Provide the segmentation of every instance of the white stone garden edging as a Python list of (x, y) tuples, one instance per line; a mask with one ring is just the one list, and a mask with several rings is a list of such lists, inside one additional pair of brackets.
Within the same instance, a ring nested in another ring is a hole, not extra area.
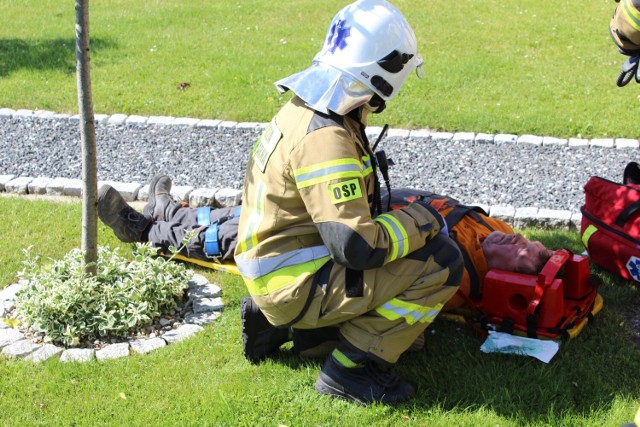
[[(95, 348), (65, 348), (44, 342), (41, 336), (29, 337), (26, 331), (17, 326), (11, 327), (11, 322), (0, 321), (0, 349), (3, 356), (9, 359), (20, 359), (38, 363), (57, 356), (61, 362), (86, 362), (94, 360), (106, 360), (120, 358), (135, 354), (144, 354), (180, 342), (193, 336), (203, 330), (203, 325), (212, 323), (221, 315), (224, 305), (221, 295), (221, 289), (218, 285), (211, 283), (202, 275), (194, 274), (188, 284), (185, 316), (181, 322), (162, 318), (159, 322), (163, 327), (162, 334), (151, 333), (147, 336), (124, 338), (119, 342), (100, 345)], [(0, 319), (5, 319), (14, 312), (16, 295), (24, 285), (18, 282), (0, 291)]]

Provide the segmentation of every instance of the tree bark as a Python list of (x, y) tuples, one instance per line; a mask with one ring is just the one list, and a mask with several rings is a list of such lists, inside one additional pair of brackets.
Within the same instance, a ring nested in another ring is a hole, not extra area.
[(90, 72), (90, 47), (89, 24), (89, 0), (76, 0), (75, 6), (76, 12), (76, 22), (75, 26), (76, 40), (76, 65), (78, 100), (80, 119), (82, 162), (82, 225), (81, 248), (85, 254), (84, 261), (84, 267), (86, 274), (96, 275), (97, 249), (97, 171), (95, 127)]

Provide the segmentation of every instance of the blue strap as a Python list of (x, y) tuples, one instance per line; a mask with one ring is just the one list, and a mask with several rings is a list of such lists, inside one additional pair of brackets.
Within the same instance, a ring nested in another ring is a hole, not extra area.
[(219, 224), (216, 222), (210, 225), (205, 232), (205, 240), (204, 247), (205, 253), (208, 257), (215, 258), (219, 257), (221, 254), (219, 246), (218, 235)]
[(218, 222), (211, 223), (210, 217), (211, 211), (211, 207), (201, 207), (197, 208), (197, 223), (198, 225), (207, 227), (204, 234), (205, 239), (204, 244), (204, 249), (205, 255), (212, 258), (218, 258), (221, 254), (219, 245), (218, 234), (219, 226)]
[(197, 224), (201, 226), (207, 226), (211, 224), (210, 217), (211, 211), (211, 207), (205, 206), (206, 207), (201, 207), (197, 208)]

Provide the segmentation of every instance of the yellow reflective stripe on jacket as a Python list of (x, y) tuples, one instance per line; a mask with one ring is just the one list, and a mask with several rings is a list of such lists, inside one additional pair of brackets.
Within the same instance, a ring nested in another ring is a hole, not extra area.
[(398, 220), (393, 216), (389, 214), (381, 214), (374, 219), (374, 221), (378, 222), (384, 226), (390, 236), (392, 244), (392, 251), (387, 262), (406, 256), (408, 253), (408, 236), (406, 230)]
[(254, 198), (254, 203), (255, 209), (251, 211), (249, 216), (245, 234), (239, 239), (240, 253), (245, 252), (258, 244), (257, 235), (257, 231), (261, 222), (262, 222), (264, 215), (264, 206), (266, 186), (263, 182), (258, 182), (256, 186), (256, 190)]
[(255, 279), (246, 276), (240, 267), (240, 263), (237, 264), (243, 277), (245, 284), (251, 295), (260, 296), (275, 292), (283, 288), (298, 282), (303, 277), (308, 277), (314, 274), (325, 264), (331, 259), (328, 255), (326, 257), (309, 261), (304, 263), (288, 266), (259, 277)]
[(362, 161), (363, 165), (362, 174), (364, 178), (372, 173), (373, 173), (373, 168), (371, 159), (369, 155), (367, 155), (362, 157)]
[(636, 30), (640, 31), (640, 13), (635, 7), (632, 0), (623, 0), (622, 4), (625, 15), (628, 19), (629, 24), (633, 26)]
[(362, 168), (361, 163), (356, 159), (348, 158), (341, 159), (325, 162), (302, 168), (296, 169), (294, 173), (296, 184), (299, 189), (320, 183), (338, 179), (360, 177), (362, 177)]
[(376, 308), (376, 312), (387, 319), (392, 320), (396, 320), (402, 318), (410, 325), (418, 322), (425, 323), (429, 323), (433, 321), (444, 305), (440, 303), (433, 307), (422, 306), (395, 298)]

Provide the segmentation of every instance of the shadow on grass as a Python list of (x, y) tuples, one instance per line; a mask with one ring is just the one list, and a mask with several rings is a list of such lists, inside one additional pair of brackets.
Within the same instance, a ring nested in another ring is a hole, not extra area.
[[(39, 71), (44, 70), (58, 70), (70, 74), (75, 73), (75, 39), (68, 39), (58, 38), (48, 40), (0, 39), (0, 77), (6, 77), (12, 73), (22, 69)], [(117, 47), (117, 43), (111, 39), (91, 38), (91, 45), (92, 54), (104, 49)]]

